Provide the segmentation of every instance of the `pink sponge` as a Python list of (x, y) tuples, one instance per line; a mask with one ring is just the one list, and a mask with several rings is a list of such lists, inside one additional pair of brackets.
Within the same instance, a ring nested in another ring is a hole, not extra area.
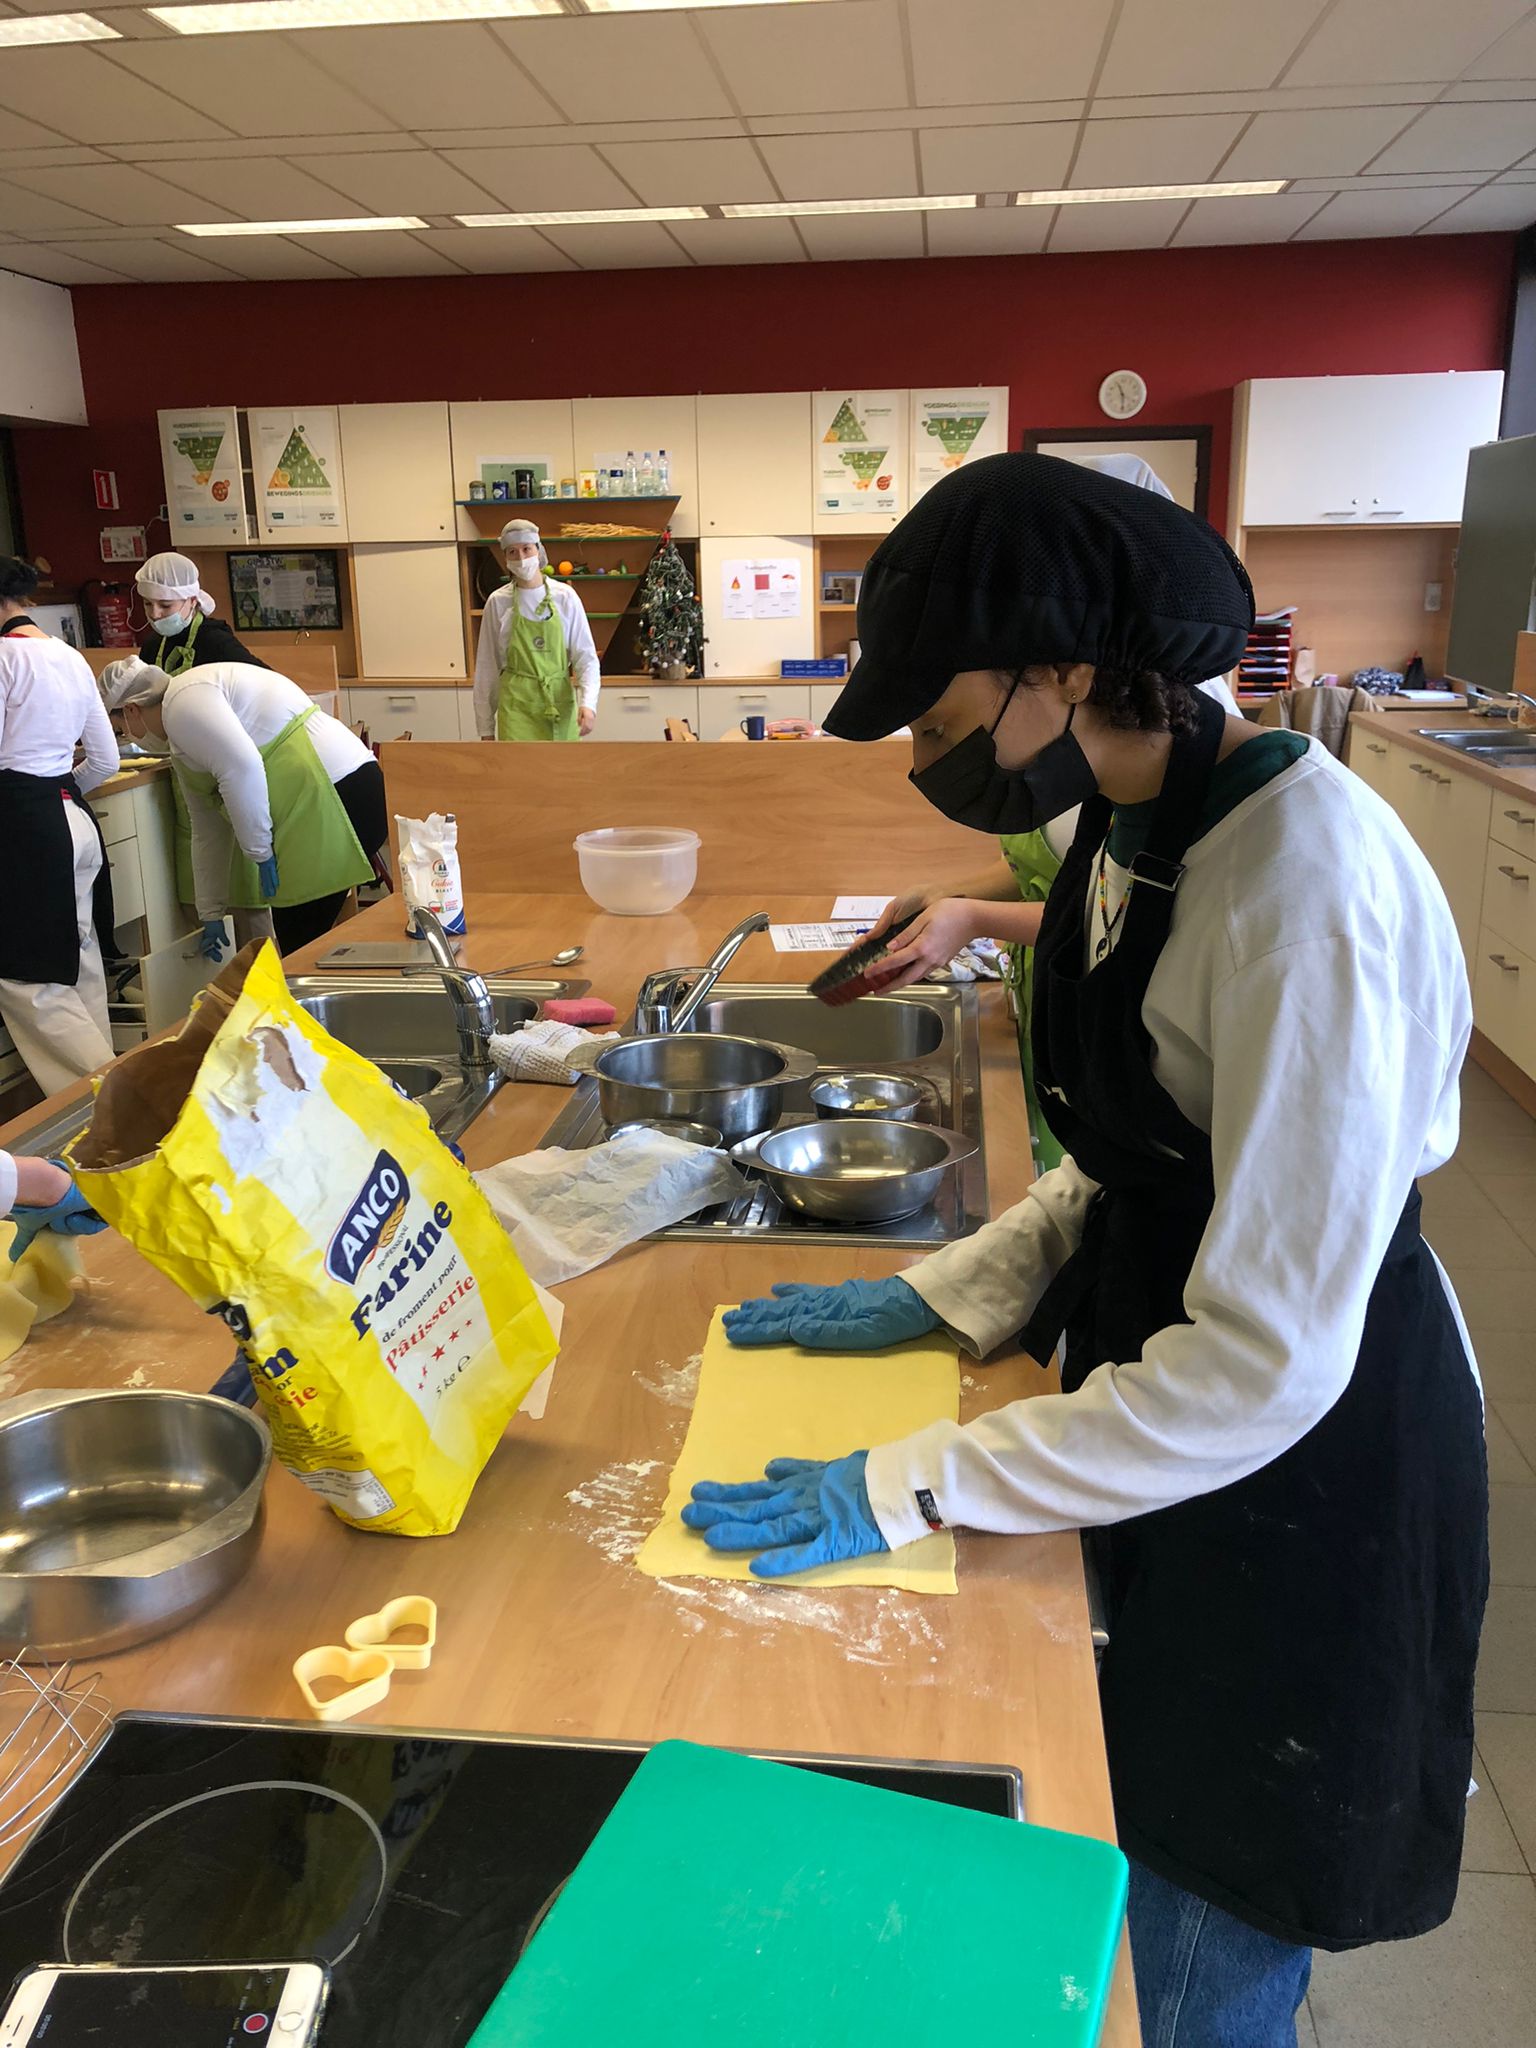
[(546, 1000), (539, 1013), (543, 1019), (581, 1026), (605, 1026), (613, 1024), (617, 1014), (614, 1006), (598, 998), (590, 997)]

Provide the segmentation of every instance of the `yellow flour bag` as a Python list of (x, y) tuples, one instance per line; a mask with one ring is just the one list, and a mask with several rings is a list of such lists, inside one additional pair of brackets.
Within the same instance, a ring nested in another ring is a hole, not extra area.
[(423, 1536), (453, 1531), (485, 1462), (529, 1388), (554, 1358), (557, 1343), (533, 1285), (475, 1182), (434, 1134), (422, 1108), (406, 1101), (370, 1062), (329, 1036), (291, 998), (273, 947), (248, 946), (214, 982), (177, 1037), (128, 1053), (104, 1077), (90, 1127), (71, 1148), (70, 1163), (93, 1206), (143, 1255), (234, 1331), (249, 1362), (280, 1460), (346, 1522), (372, 1531)]

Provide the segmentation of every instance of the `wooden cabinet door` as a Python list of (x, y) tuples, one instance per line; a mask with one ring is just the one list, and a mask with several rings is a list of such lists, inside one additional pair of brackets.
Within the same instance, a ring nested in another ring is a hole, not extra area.
[(780, 684), (701, 687), (699, 691), (699, 720), (697, 729), (702, 740), (718, 740), (740, 729), (741, 722), (750, 716), (761, 716), (769, 720), (809, 717), (809, 692), (807, 684)]
[(1350, 728), (1346, 764), (1401, 814), (1403, 787), (1407, 772), (1408, 751), (1385, 738), (1369, 734), (1356, 725)]
[(698, 531), (703, 535), (810, 534), (814, 496), (809, 392), (744, 394), (701, 394), (697, 400)]
[[(568, 399), (452, 402), (448, 406), (453, 478), (452, 495), (458, 502), (469, 498), (469, 484), (480, 477), (482, 463), (541, 462), (556, 480), (576, 473), (572, 434), (572, 401)], [(458, 510), (459, 538), (473, 540), (480, 531), (466, 511)], [(522, 508), (526, 515), (541, 523), (541, 511)]]
[(1476, 1027), (1526, 1074), (1536, 1076), (1536, 960), (1488, 926), (1480, 929), (1473, 967), (1473, 1008)]
[(601, 692), (596, 725), (589, 739), (602, 742), (665, 741), (667, 718), (686, 718), (698, 733), (700, 691), (687, 685), (661, 684), (631, 689), (622, 685), (606, 685)]
[[(669, 492), (680, 499), (671, 524), (675, 533), (682, 536), (698, 535), (697, 414), (695, 397), (578, 398), (571, 405), (577, 469), (596, 466), (601, 455), (620, 465), (632, 450), (638, 466), (647, 450), (655, 457), (664, 448), (669, 462)], [(612, 516), (621, 523), (624, 517), (622, 506)], [(590, 515), (596, 519), (606, 516), (598, 509)]]
[(1469, 963), (1478, 944), (1493, 791), (1485, 784), (1460, 771), (1413, 757), (1408, 764), (1413, 790), (1405, 819), (1444, 888)]
[(1243, 494), (1237, 522), (1243, 526), (1363, 524), (1364, 456), (1369, 429), (1359, 416), (1360, 395), (1355, 386), (1376, 380), (1336, 377), (1255, 379), (1247, 386), (1247, 428), (1243, 459)]
[(467, 689), (431, 688), (411, 691), (408, 687), (396, 691), (385, 688), (355, 688), (348, 691), (350, 720), (353, 726), (366, 726), (371, 744), (408, 736), (417, 741), (457, 741), (464, 737), (459, 702), (471, 694)]
[(353, 542), (398, 542), (446, 540), (455, 537), (454, 486), (446, 401), (351, 405), (338, 408), (341, 444), (348, 489), (349, 532)]
[(1363, 410), (1371, 431), (1363, 469), (1364, 523), (1371, 525), (1461, 523), (1469, 455), (1474, 447), (1498, 438), (1503, 381), (1502, 371), (1384, 376), (1348, 380), (1371, 389), (1363, 395)]
[(448, 541), (434, 544), (363, 544), (353, 548), (359, 663), (363, 679), (403, 677), (462, 678), (467, 674), (457, 546)]

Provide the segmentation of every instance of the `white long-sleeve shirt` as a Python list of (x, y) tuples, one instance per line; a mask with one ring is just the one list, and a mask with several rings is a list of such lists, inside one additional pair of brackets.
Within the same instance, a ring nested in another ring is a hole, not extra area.
[(18, 1189), (18, 1176), (14, 1157), (8, 1152), (0, 1150), (0, 1216), (8, 1215), (16, 1204)]
[[(120, 768), (119, 749), (90, 668), (78, 651), (61, 640), (14, 633), (0, 638), (0, 767), (29, 775), (48, 776), (74, 774), (81, 793), (85, 795)], [(73, 768), (76, 743), (84, 745), (84, 759), (78, 771)]]
[[(1471, 1026), (1470, 994), (1456, 932), (1439, 882), (1391, 809), (1314, 740), (1304, 756), (1237, 806), (1189, 849), (1168, 938), (1142, 1003), (1155, 1076), (1187, 1118), (1210, 1135), (1216, 1199), (1183, 1294), (1189, 1321), (1155, 1331), (1138, 1356), (1098, 1366), (1076, 1393), (1023, 1399), (963, 1427), (943, 1422), (871, 1452), (866, 1477), (877, 1522), (893, 1547), (927, 1532), (915, 1495), (930, 1492), (945, 1523), (1021, 1534), (1105, 1524), (1216, 1490), (1270, 1463), (1318, 1422), (1341, 1396), (1354, 1367), (1370, 1292), (1414, 1177), (1444, 1164), (1458, 1139), (1458, 1078)], [(996, 1221), (909, 1269), (904, 1276), (977, 1357), (1016, 1334), (1080, 1238), (1094, 1184), (1069, 1157)], [(1126, 878), (1108, 862), (1112, 905)]]
[(601, 685), (600, 667), (588, 618), (578, 594), (566, 584), (549, 577), (528, 589), (513, 582), (498, 589), (487, 600), (478, 641), (473, 692), (477, 732), (482, 739), (495, 737), (498, 686), (506, 658), (514, 602), (524, 618), (533, 618), (547, 594), (563, 626), (578, 705), (583, 710), (597, 711)]
[(213, 775), (224, 812), (183, 783), (190, 823), (197, 911), (206, 919), (226, 911), (229, 829), (248, 858), (260, 863), (273, 852), (273, 830), (265, 767), (259, 752), (305, 710), (313, 713), (306, 729), (322, 767), (334, 785), (374, 759), (356, 734), (325, 712), (298, 685), (276, 673), (247, 664), (214, 662), (188, 670), (172, 680), (160, 705), (172, 754), (191, 768)]

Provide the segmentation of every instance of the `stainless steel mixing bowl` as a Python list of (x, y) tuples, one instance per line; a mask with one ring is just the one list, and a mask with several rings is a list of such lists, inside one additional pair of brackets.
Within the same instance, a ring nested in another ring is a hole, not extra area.
[[(810, 1099), (818, 1117), (825, 1119), (851, 1118), (906, 1122), (916, 1121), (927, 1090), (915, 1080), (887, 1073), (847, 1071), (822, 1076), (811, 1086)], [(857, 1106), (867, 1101), (877, 1105), (867, 1109)]]
[(817, 1067), (814, 1055), (768, 1041), (709, 1032), (635, 1036), (596, 1049), (582, 1048), (583, 1059), (571, 1063), (597, 1075), (602, 1118), (610, 1128), (638, 1120), (675, 1119), (702, 1124), (720, 1132), (727, 1144), (771, 1127), (782, 1114), (785, 1085), (810, 1079)]
[(262, 1491), (272, 1453), (268, 1428), (257, 1416), (222, 1398), (160, 1390), (105, 1392), (44, 1392), (0, 1403), (0, 1654), (50, 1660), (121, 1649), (167, 1632), (214, 1602), (241, 1577), (253, 1558), (261, 1527)]
[(766, 1180), (790, 1208), (821, 1221), (876, 1223), (892, 1221), (923, 1209), (935, 1198), (946, 1172), (976, 1152), (976, 1143), (962, 1134), (942, 1127), (858, 1118), (841, 1120), (831, 1119), (784, 1127), (734, 1145), (730, 1155), (735, 1162)]
[(650, 1131), (677, 1138), (685, 1142), (713, 1149), (720, 1147), (723, 1135), (717, 1128), (699, 1123), (671, 1118), (647, 1118), (617, 1126), (608, 1132), (608, 1138), (615, 1138), (632, 1131)]

